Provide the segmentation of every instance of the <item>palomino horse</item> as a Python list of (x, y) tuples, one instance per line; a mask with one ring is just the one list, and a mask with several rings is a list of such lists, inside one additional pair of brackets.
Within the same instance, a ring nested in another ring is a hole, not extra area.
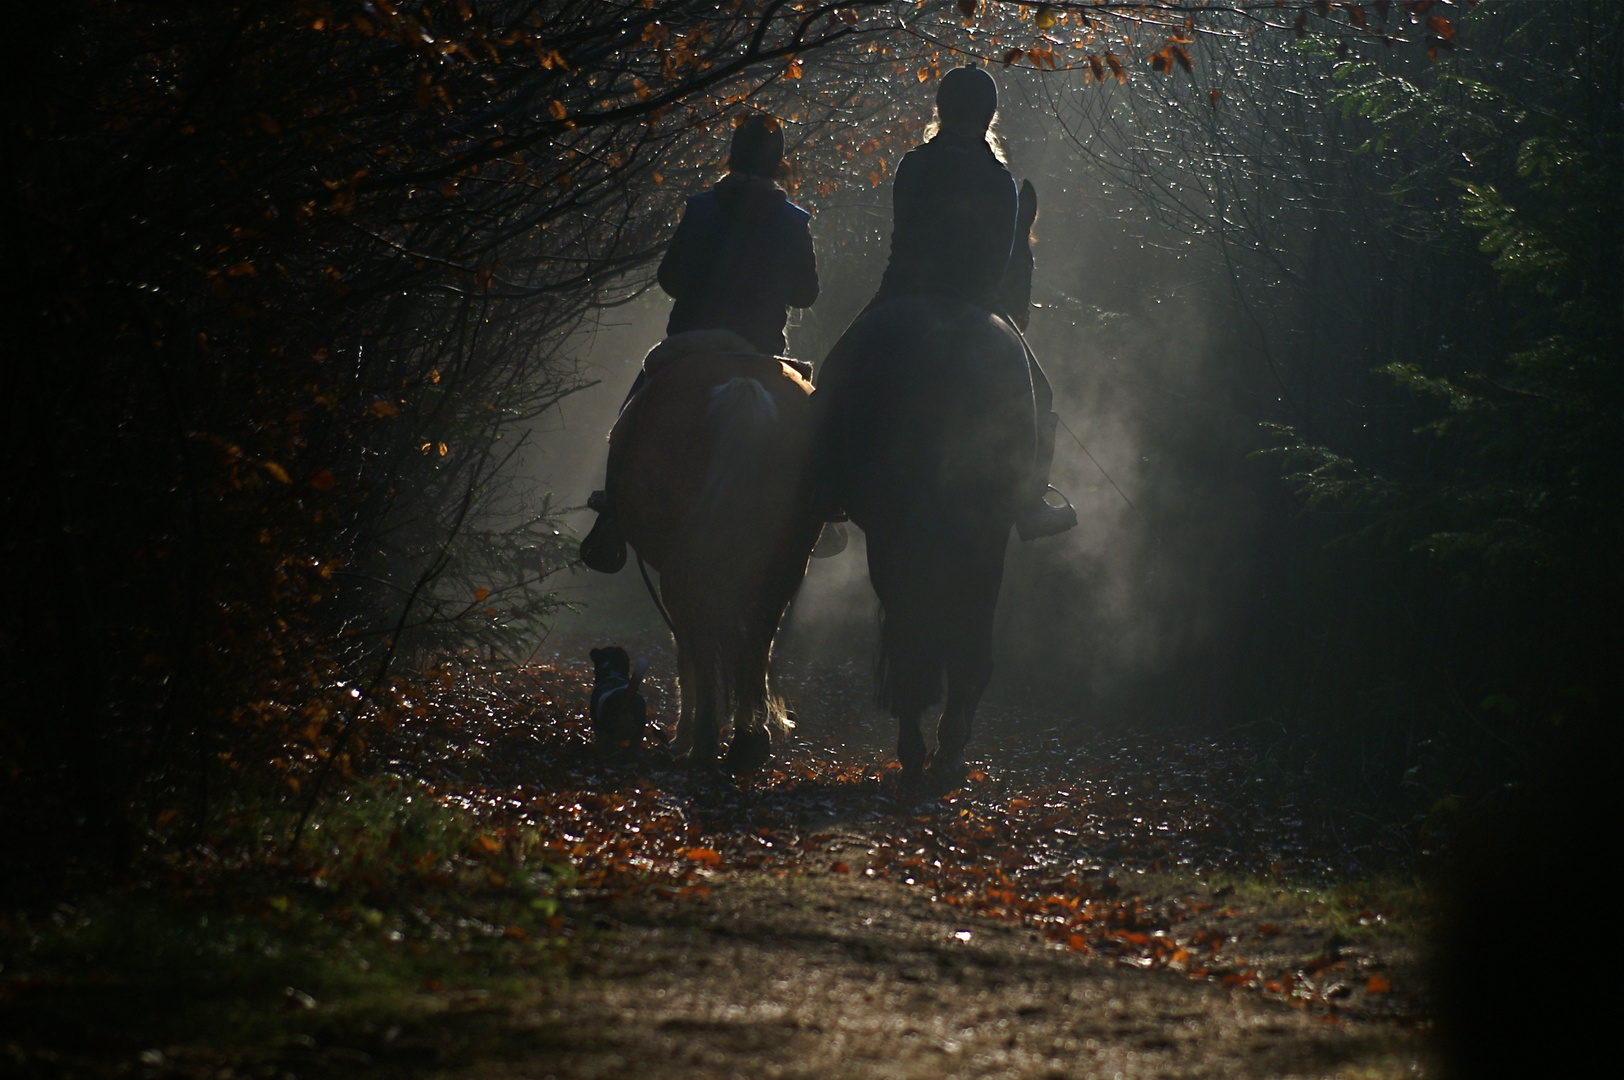
[[(822, 504), (843, 506), (866, 534), (870, 577), (883, 609), (877, 698), (899, 723), (898, 755), (906, 779), (946, 791), (962, 783), (974, 715), (992, 671), (992, 626), (1018, 494), (1030, 480), (1034, 449), (1032, 391), (1023, 342), (1005, 321), (961, 300), (939, 295), (903, 295), (871, 306), (841, 337), (820, 371), (815, 469)], [(921, 714), (942, 699), (937, 752), (927, 765)]]
[(727, 331), (701, 331), (669, 338), (645, 361), (646, 382), (626, 405), (610, 436), (608, 489), (629, 545), (660, 574), (660, 595), (677, 643), (681, 703), (676, 745), (698, 763), (715, 760), (725, 720), (733, 724), (727, 767), (740, 772), (760, 767), (770, 758), (771, 729), (788, 727), (784, 706), (770, 685), (769, 659), (778, 626), (805, 573), (822, 522), (810, 511), (811, 386), (795, 369), (773, 357), (758, 355), (749, 343)]

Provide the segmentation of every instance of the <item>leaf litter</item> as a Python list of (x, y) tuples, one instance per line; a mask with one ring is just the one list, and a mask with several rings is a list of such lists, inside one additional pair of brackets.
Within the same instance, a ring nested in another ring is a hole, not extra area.
[[(866, 1004), (881, 982), (900, 995), (934, 994), (937, 1010), (1002, 999), (997, 943), (1030, 940), (1055, 961), (1020, 993), (1142, 995), (1159, 1010), (1190, 1010), (1130, 968), (1241, 999), (1289, 1003), (1306, 1019), (1426, 1028), (1408, 927), (1416, 914), (1390, 889), (1340, 886), (1384, 853), (1325, 825), (1278, 784), (1259, 781), (1260, 763), (1238, 740), (1092, 733), (1057, 711), (1010, 703), (984, 706), (967, 785), (943, 799), (918, 798), (897, 789), (893, 724), (870, 709), (862, 665), (786, 660), (779, 684), (798, 719), (767, 771), (739, 779), (677, 763), (657, 744), (635, 758), (608, 759), (591, 747), (587, 648), (568, 645), (527, 665), (494, 664), (469, 655), (437, 667), (318, 812), (296, 850), (273, 832), (267, 812), (234, 812), (201, 843), (155, 842), (144, 855), (144, 882), (51, 922), (0, 915), (0, 945), (10, 944), (0, 990), (19, 1022), (61, 1029), (8, 1044), (29, 1075), (117, 1073), (140, 1033), (157, 1025), (172, 1033), (161, 1064), (143, 1064), (144, 1074), (202, 1076), (272, 1057), (300, 1076), (344, 1072), (346, 1052), (444, 1054), (464, 1036), (460, 1023), (527, 1000), (560, 977), (575, 988), (546, 1008), (587, 1010), (559, 1024), (559, 1047), (581, 1051), (574, 1033), (641, 1010), (621, 1002), (669, 949), (647, 927), (669, 925), (758, 952), (757, 966), (817, 964), (824, 984), (863, 988), (837, 1021), (886, 1045), (897, 1016)], [(645, 689), (660, 736), (671, 733), (677, 702), (667, 645), (635, 641), (654, 662)], [(726, 1012), (745, 982), (714, 984), (692, 967), (658, 972), (672, 994)], [(104, 1014), (92, 1041), (76, 1037), (79, 993), (123, 986), (128, 1015)], [(1175, 1041), (1209, 1040), (1208, 1057), (1277, 1028), (1221, 1020), (1184, 1029)], [(931, 975), (945, 961), (931, 942), (943, 936), (983, 957), (984, 983)], [(191, 986), (198, 1003), (151, 1013), (145, 986)], [(815, 959), (852, 932), (894, 942), (881, 952)], [(156, 813), (154, 838), (190, 829), (183, 813)], [(1170, 1036), (1147, 1013), (1135, 1038), (1160, 1048)], [(808, 942), (797, 957), (738, 942)], [(1105, 1044), (1126, 1038), (1090, 1005)], [(1047, 1021), (1034, 1012), (1021, 1030), (1036, 1038)], [(668, 1015), (673, 1043), (692, 1016)], [(1144, 988), (1099, 979), (1109, 969)], [(941, 1046), (970, 1043), (944, 1028)], [(774, 1005), (800, 1016), (810, 1003)]]
[(897, 790), (893, 723), (874, 712), (867, 699), (868, 672), (856, 663), (779, 662), (779, 688), (796, 714), (797, 729), (778, 741), (770, 768), (737, 780), (674, 762), (660, 745), (675, 723), (674, 656), (663, 642), (638, 642), (655, 662), (646, 686), (654, 727), (648, 751), (633, 760), (607, 760), (590, 746), (590, 668), (567, 645), (541, 661), (519, 668), (474, 664), (384, 747), (389, 769), (429, 781), (441, 799), (488, 817), (495, 836), (524, 830), (537, 853), (573, 866), (572, 895), (583, 902), (707, 897), (717, 876), (739, 870), (784, 875), (833, 874), (894, 882), (968, 914), (1028, 927), (1059, 948), (1149, 970), (1158, 968), (1282, 1002), (1324, 1017), (1378, 1020), (1425, 1027), (1425, 1004), (1410, 934), (1420, 899), (1405, 887), (1342, 885), (1404, 866), (1403, 848), (1378, 833), (1359, 836), (1263, 775), (1255, 751), (1236, 738), (1091, 733), (1053, 709), (1027, 705), (984, 705), (965, 787), (941, 799), (916, 798)]

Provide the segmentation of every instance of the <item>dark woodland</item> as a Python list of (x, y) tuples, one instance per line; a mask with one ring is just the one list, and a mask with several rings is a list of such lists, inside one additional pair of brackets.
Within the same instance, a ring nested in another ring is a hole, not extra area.
[[(655, 1076), (1520, 1076), (1577, 1072), (1617, 1012), (1586, 917), (1620, 853), (1616, 778), (1624, 637), (1624, 8), (1612, 3), (1455, 3), (521, 0), (218, 3), (68, 0), (14, 9), (4, 109), (3, 474), (0, 515), (0, 1073), (22, 1077)], [(634, 563), (608, 579), (578, 558), (615, 411), (670, 310), (655, 276), (689, 198), (723, 176), (730, 132), (747, 113), (782, 125), (788, 197), (810, 212), (822, 292), (789, 322), (787, 351), (818, 370), (881, 283), (897, 162), (925, 138), (941, 76), (970, 61), (993, 73), (1007, 165), (1039, 198), (1027, 339), (1054, 384), (1056, 478), (1082, 517), (1075, 532), (1008, 547), (991, 625), (993, 668), (958, 782), (920, 793), (898, 767), (896, 725), (874, 708), (877, 565), (911, 573), (869, 511), (846, 525), (856, 549), (813, 563), (777, 635), (772, 754), (732, 773), (677, 762), (665, 745), (694, 686)], [(592, 651), (613, 644), (647, 660), (647, 747), (594, 745)]]

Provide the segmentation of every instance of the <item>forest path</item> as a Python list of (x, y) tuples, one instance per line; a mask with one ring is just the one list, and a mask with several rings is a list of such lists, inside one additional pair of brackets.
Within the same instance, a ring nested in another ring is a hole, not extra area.
[[(585, 705), (590, 674), (573, 649), (522, 668), (469, 666), (376, 749), (382, 775), (357, 792), (392, 793), (396, 826), (332, 818), (292, 867), (230, 869), (205, 848), (147, 881), (49, 917), (0, 921), (0, 1073), (41, 1080), (75, 1077), (300, 1080), (335, 1078), (1026, 1077), (1400, 1077), (1424, 1072), (1426, 998), (1417, 952), (1429, 905), (1416, 889), (1377, 876), (1403, 854), (1363, 841), (1243, 742), (1213, 737), (1098, 732), (1038, 705), (988, 704), (965, 788), (938, 800), (897, 790), (890, 724), (870, 714), (862, 665), (785, 662), (781, 682), (800, 722), (764, 773), (739, 780), (686, 768), (654, 751), (636, 762), (607, 763), (590, 748)], [(421, 855), (394, 842), (413, 820), (450, 829)], [(665, 725), (675, 696), (656, 676), (648, 696)], [(429, 817), (397, 816), (432, 784)], [(656, 674), (670, 664), (652, 643)]]
[(532, 1000), (507, 1003), (492, 1014), (512, 1057), (450, 1072), (481, 1076), (698, 1078), (729, 1077), (1396, 1077), (1416, 1074), (1417, 1039), (1388, 1025), (1315, 1016), (1210, 983), (1077, 955), (1016, 924), (991, 922), (927, 899), (907, 887), (839, 875), (773, 877), (757, 873), (725, 876), (707, 897), (658, 914), (645, 906), (622, 909), (620, 926), (588, 950), (576, 978)]
[[(450, 1070), (483, 1076), (1090, 1077), (1410, 1076), (1420, 1068), (1416, 896), (1358, 871), (1394, 854), (1354, 843), (1300, 802), (1303, 793), (1234, 741), (1096, 733), (1044, 708), (992, 703), (983, 709), (970, 783), (946, 800), (919, 800), (897, 792), (891, 756), (895, 728), (867, 706), (868, 674), (859, 663), (781, 662), (779, 682), (799, 721), (768, 772), (741, 782), (689, 773), (653, 759), (623, 767), (596, 765), (584, 748), (561, 755), (559, 737), (584, 742), (585, 648), (561, 650), (538, 668), (528, 695), (545, 709), (550, 731), (504, 696), (461, 736), (482, 751), (449, 759), (449, 785), (526, 804), (525, 817), (584, 857), (583, 894), (600, 897), (595, 926), (580, 942), (567, 982), (492, 1006), (481, 1022), (502, 1032), (500, 1059)], [(659, 642), (642, 642), (654, 659), (650, 706), (668, 727), (677, 696), (657, 675), (673, 666)], [(469, 1020), (447, 1021), (435, 1059), (447, 1065), (444, 1041)], [(481, 1057), (495, 1042), (479, 1039), (469, 1050)]]

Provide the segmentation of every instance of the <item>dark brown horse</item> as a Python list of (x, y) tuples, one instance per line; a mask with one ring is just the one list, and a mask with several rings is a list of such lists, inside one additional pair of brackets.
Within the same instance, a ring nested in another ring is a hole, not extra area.
[(727, 722), (734, 730), (726, 764), (736, 772), (757, 768), (770, 758), (772, 729), (788, 726), (783, 704), (770, 685), (769, 660), (778, 625), (804, 574), (822, 523), (810, 510), (811, 385), (791, 367), (728, 333), (704, 331), (667, 340), (645, 365), (647, 381), (625, 407), (610, 436), (609, 491), (630, 547), (660, 574), (659, 592), (677, 643), (681, 702), (676, 746), (697, 762), (714, 761)]
[[(909, 782), (928, 778), (933, 788), (946, 791), (961, 784), (974, 715), (992, 671), (992, 631), (1006, 548), (1020, 493), (1030, 484), (1034, 451), (1032, 390), (1023, 343), (1011, 326), (985, 309), (941, 294), (903, 295), (871, 306), (843, 335), (820, 371), (816, 455), (820, 505), (841, 505), (866, 533), (870, 578), (882, 607), (878, 700), (899, 723), (898, 756)], [(935, 757), (927, 764), (921, 722), (924, 711), (945, 698)]]

